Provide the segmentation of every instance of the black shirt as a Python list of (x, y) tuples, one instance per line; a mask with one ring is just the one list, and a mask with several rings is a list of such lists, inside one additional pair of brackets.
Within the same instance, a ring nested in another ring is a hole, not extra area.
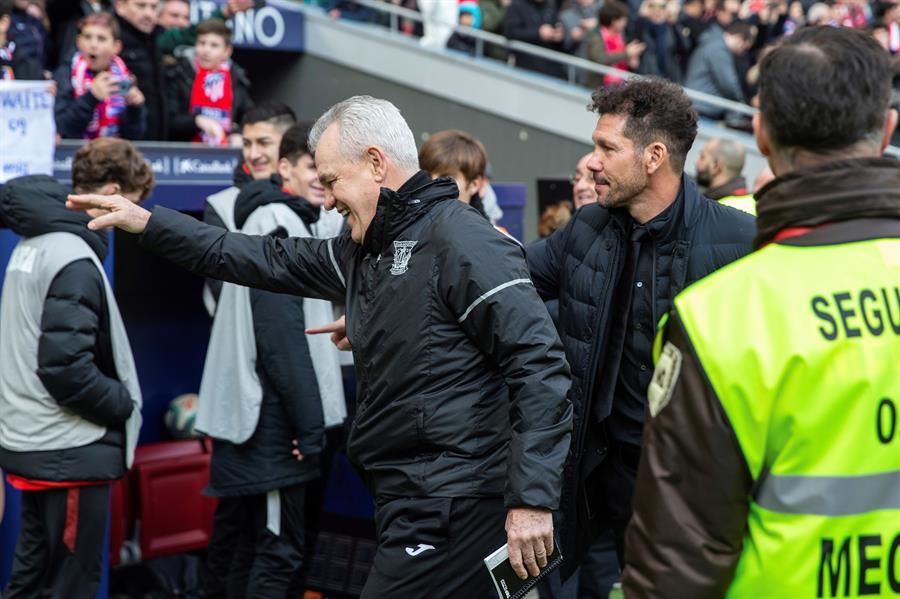
[[(628, 252), (638, 252), (633, 274), (623, 271), (619, 285), (630, 285), (630, 301), (626, 307), (618, 306), (614, 308), (617, 322), (627, 317), (611, 413), (608, 422), (608, 429), (613, 441), (640, 445), (646, 406), (646, 395), (653, 373), (652, 350), (658, 319), (663, 316), (654, 306), (661, 290), (657, 288), (661, 281), (669, 281), (669, 273), (660, 271), (671, 267), (671, 260), (660, 260), (665, 248), (671, 247), (683, 199), (681, 192), (675, 201), (667, 208), (648, 223), (641, 225), (632, 220)], [(633, 261), (626, 256), (626, 265)]]

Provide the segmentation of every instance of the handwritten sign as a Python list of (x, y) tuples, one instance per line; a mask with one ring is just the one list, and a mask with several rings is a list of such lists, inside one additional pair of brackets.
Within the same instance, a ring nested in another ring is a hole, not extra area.
[(35, 174), (52, 174), (56, 132), (54, 116), (54, 97), (49, 92), (51, 81), (13, 81), (0, 81), (0, 185), (13, 177)]

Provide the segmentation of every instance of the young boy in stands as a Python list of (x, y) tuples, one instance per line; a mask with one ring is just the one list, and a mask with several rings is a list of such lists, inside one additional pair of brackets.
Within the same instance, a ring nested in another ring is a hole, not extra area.
[(11, 15), (13, 7), (13, 0), (0, 0), (0, 80), (39, 80), (44, 79), (41, 64), (35, 59), (20, 51), (16, 52), (16, 44), (9, 39), (9, 31), (11, 24)]
[(142, 137), (146, 121), (145, 99), (119, 54), (122, 48), (118, 23), (110, 14), (101, 12), (88, 15), (79, 21), (77, 43), (78, 51), (73, 56), (70, 64), (60, 66), (54, 75), (59, 89), (55, 109), (57, 131), (64, 138), (94, 139), (100, 137), (120, 137), (133, 140)]
[[(0, 417), (0, 465), (7, 473), (10, 484), (22, 491), (21, 525), (6, 599), (30, 599), (38, 597), (94, 598), (100, 579), (111, 482), (123, 476), (131, 464), (141, 422), (141, 395), (128, 338), (102, 263), (108, 252), (108, 234), (87, 229), (89, 217), (66, 210), (65, 201), (70, 188), (43, 174), (9, 180), (0, 192), (0, 221), (23, 238), (13, 252), (6, 273), (0, 301)], [(148, 196), (153, 184), (152, 169), (128, 141), (106, 138), (89, 142), (76, 153), (71, 170), (75, 191), (118, 192), (136, 203)]]
[(232, 49), (231, 31), (223, 20), (210, 19), (200, 23), (196, 28), (197, 38), (194, 48), (179, 59), (177, 64), (167, 71), (167, 86), (169, 118), (169, 139), (181, 141), (192, 141), (214, 146), (228, 145), (230, 138), (236, 145), (241, 141), (237, 126), (252, 103), (249, 93), (249, 81), (244, 71), (231, 60)]
[[(325, 338), (305, 335), (305, 327), (326, 324), (334, 318), (331, 302), (252, 289), (224, 283), (221, 290), (200, 389), (196, 428), (214, 438), (208, 493), (219, 499), (208, 554), (204, 597), (221, 597), (226, 588), (237, 597), (287, 597), (303, 563), (314, 548), (303, 542), (310, 483), (320, 476), (320, 457), (324, 444), (324, 427), (340, 426), (346, 416), (338, 351)], [(281, 141), (282, 155), (278, 164), (283, 176), (249, 182), (241, 191), (234, 205), (235, 228), (249, 234), (301, 237), (336, 236), (344, 220), (335, 212), (322, 211), (325, 197), (306, 143), (308, 129), (295, 126), (287, 131)], [(252, 323), (252, 335), (241, 334), (234, 322)], [(240, 414), (238, 423), (222, 414)], [(321, 496), (311, 498), (320, 505)], [(252, 379), (252, 385), (240, 384)]]

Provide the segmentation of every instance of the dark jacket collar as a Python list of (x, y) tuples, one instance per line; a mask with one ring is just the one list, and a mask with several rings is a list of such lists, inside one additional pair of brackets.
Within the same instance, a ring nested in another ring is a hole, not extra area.
[(745, 178), (741, 176), (739, 176), (732, 179), (720, 186), (708, 189), (704, 194), (707, 198), (718, 201), (726, 197), (738, 195), (747, 195), (749, 192)]
[[(681, 187), (674, 201), (664, 210), (645, 225), (657, 243), (678, 239), (686, 238), (687, 231), (694, 223), (701, 213), (700, 203), (708, 200), (702, 196), (694, 183), (687, 175), (683, 175)], [(625, 210), (614, 209), (609, 212), (623, 231), (630, 232), (635, 223)]]
[(13, 179), (7, 182), (0, 192), (0, 223), (4, 223), (18, 235), (28, 238), (54, 232), (66, 232), (74, 234), (85, 240), (101, 261), (105, 259), (108, 249), (108, 237), (106, 232), (90, 231), (86, 224), (92, 219), (88, 215), (67, 209), (65, 205), (66, 197), (71, 191), (51, 177), (44, 175), (33, 175)]
[(824, 224), (863, 218), (900, 218), (900, 162), (893, 158), (874, 157), (833, 161), (791, 172), (772, 181), (757, 193), (757, 220), (758, 234), (753, 244), (756, 249), (772, 240), (782, 229), (797, 227), (816, 227)]
[(262, 206), (275, 203), (282, 203), (292, 210), (307, 225), (313, 224), (318, 220), (320, 213), (319, 209), (311, 205), (306, 199), (291, 194), (282, 189), (283, 181), (279, 175), (273, 175), (270, 179), (253, 181), (244, 186), (235, 201), (234, 213), (235, 223), (238, 228), (242, 228), (249, 216), (257, 209)]
[(387, 188), (381, 188), (375, 215), (366, 232), (363, 242), (363, 251), (367, 254), (381, 254), (387, 246), (408, 226), (430, 211), (437, 203), (447, 200), (458, 200), (458, 187), (453, 179), (444, 177), (433, 180), (427, 172), (419, 171), (395, 191)]

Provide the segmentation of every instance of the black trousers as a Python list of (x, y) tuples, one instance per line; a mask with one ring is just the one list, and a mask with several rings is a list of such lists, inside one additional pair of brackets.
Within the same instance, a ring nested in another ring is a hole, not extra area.
[(360, 599), (407, 598), (446, 598), (487, 599), (497, 596), (482, 560), (506, 542), (505, 521), (507, 511), (502, 498), (410, 498), (394, 499), (378, 505), (375, 516), (378, 544), (373, 565)]
[(300, 483), (270, 493), (246, 496), (220, 498), (214, 518), (213, 530), (207, 556), (207, 571), (205, 576), (203, 596), (209, 598), (241, 599), (246, 598), (284, 599), (288, 597), (291, 584), (301, 568), (304, 556), (304, 510), (306, 483)]
[(637, 471), (640, 458), (640, 447), (626, 443), (611, 442), (609, 453), (588, 479), (586, 484), (592, 497), (601, 497), (602, 510), (598, 528), (595, 532), (595, 539), (604, 531), (611, 530), (620, 567), (624, 568), (625, 535), (632, 513)]
[(21, 503), (21, 527), (16, 547), (10, 582), (4, 595), (5, 599), (93, 599), (100, 583), (102, 571), (102, 552), (105, 538), (110, 488), (109, 484), (39, 491), (23, 491)]

